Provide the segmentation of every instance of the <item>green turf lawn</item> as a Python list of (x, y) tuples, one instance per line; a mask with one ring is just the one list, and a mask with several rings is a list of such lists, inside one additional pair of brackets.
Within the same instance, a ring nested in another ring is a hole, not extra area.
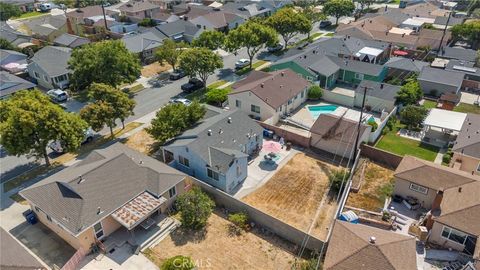
[(480, 114), (480, 106), (474, 105), (473, 104), (459, 103), (454, 109), (454, 111), (459, 112), (467, 113), (471, 113)]
[(413, 140), (399, 136), (396, 134), (399, 129), (403, 127), (403, 125), (398, 123), (394, 131), (389, 132), (381, 138), (379, 142), (375, 146), (375, 147), (397, 154), (401, 156), (408, 155), (414, 156), (425, 160), (434, 161), (440, 148), (426, 144), (419, 141)]
[(436, 108), (437, 104), (437, 102), (429, 100), (425, 100), (423, 104), (424, 107), (428, 109), (435, 108)]

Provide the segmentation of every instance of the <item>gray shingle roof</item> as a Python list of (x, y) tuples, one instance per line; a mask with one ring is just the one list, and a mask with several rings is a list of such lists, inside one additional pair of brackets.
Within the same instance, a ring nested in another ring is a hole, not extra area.
[(2, 21), (0, 21), (0, 37), (1, 37), (5, 39), (14, 45), (17, 46), (22, 43), (30, 42), (32, 38), (15, 30), (9, 26), (6, 22)]
[(32, 88), (36, 86), (35, 84), (16, 76), (5, 71), (0, 71), (0, 97), (2, 97), (10, 95), (18, 91)]
[(475, 61), (477, 52), (475, 50), (469, 49), (450, 47), (443, 47), (438, 55), (439, 57), (444, 58), (461, 60), (466, 61)]
[(463, 73), (451, 71), (428, 67), (424, 67), (419, 75), (418, 80), (421, 80), (441, 84), (455, 86), (461, 86), (464, 78), (464, 74)]
[(0, 245), (2, 254), (0, 257), (0, 268), (14, 270), (12, 269), (27, 270), (32, 270), (47, 269), (32, 255), (9, 233), (2, 228), (0, 228)]
[(65, 74), (68, 69), (68, 62), (71, 55), (72, 49), (63, 47), (51, 46), (47, 46), (36, 52), (34, 56), (32, 57), (31, 61), (35, 63), (42, 68), (45, 72), (51, 76), (55, 76)]
[[(231, 110), (214, 116), (203, 121), (193, 128), (186, 131), (170, 142), (166, 147), (187, 146), (189, 150), (199, 156), (208, 164), (212, 167), (216, 168), (221, 172), (226, 172), (234, 158), (244, 157), (246, 155), (241, 152), (242, 146), (246, 144), (248, 140), (247, 134), (262, 136), (263, 128), (243, 112), (239, 110)], [(231, 123), (227, 122), (229, 117), (231, 118)], [(208, 130), (211, 130), (211, 135), (208, 134)]]
[(192, 23), (188, 21), (183, 20), (179, 20), (177, 21), (156, 26), (157, 31), (158, 30), (164, 34), (169, 37), (180, 34), (190, 35), (192, 36), (196, 34), (196, 33), (201, 30), (199, 29)]
[(270, 8), (263, 7), (259, 5), (260, 4), (253, 2), (244, 1), (240, 2), (229, 2), (222, 6), (223, 9), (236, 14), (242, 17), (247, 19), (254, 16), (272, 11)]
[(61, 15), (57, 15), (53, 16), (51, 15), (34, 18), (25, 21), (25, 23), (32, 31), (32, 33), (40, 35), (45, 35), (45, 36), (49, 35), (55, 31), (57, 31), (66, 24), (66, 18), (63, 14)]
[[(446, 25), (447, 23), (448, 17), (441, 16), (437, 16), (434, 21), (434, 24), (442, 25)], [(460, 18), (451, 17), (449, 21), (448, 20), (448, 25), (451, 26), (455, 25), (460, 24), (464, 21), (462, 20), (464, 19)]]
[(413, 72), (420, 72), (424, 66), (429, 66), (428, 62), (419, 61), (415, 61), (412, 59), (410, 59), (402, 57), (393, 57), (389, 59), (385, 65), (386, 67), (391, 68), (408, 71)]
[[(74, 234), (77, 235), (100, 220), (109, 215), (142, 192), (147, 191), (153, 195), (158, 197), (185, 178), (184, 174), (150, 157), (135, 151), (120, 143), (116, 143), (106, 148), (95, 150), (80, 162), (67, 168), (20, 192), (22, 196), (31, 202)], [(102, 212), (97, 215), (98, 207)]]
[(463, 153), (463, 154), (478, 158), (480, 158), (480, 115), (476, 114), (469, 113), (466, 118), (459, 133), (452, 149), (455, 152)]
[(57, 37), (54, 41), (54, 43), (59, 45), (68, 47), (73, 48), (86, 44), (90, 43), (90, 39), (82, 37), (66, 33), (65, 33)]
[(135, 53), (139, 53), (143, 51), (153, 49), (161, 46), (163, 41), (167, 36), (161, 37), (158, 35), (162, 33), (154, 33), (149, 31), (142, 33), (133, 35), (129, 35), (122, 38), (122, 40), (126, 47), (129, 51)]
[(341, 69), (368, 75), (377, 76), (381, 73), (383, 69), (383, 65), (373, 64), (371, 63), (354, 60), (345, 60), (341, 58), (337, 57), (329, 57), (332, 61), (338, 65)]
[(16, 51), (11, 50), (7, 50), (1, 49), (0, 52), (0, 65), (5, 65), (9, 63), (16, 62), (14, 63), (24, 64), (26, 63), (27, 55), (24, 54)]
[(363, 96), (364, 91), (364, 87), (367, 87), (367, 97), (369, 96), (374, 97), (385, 100), (391, 101), (395, 101), (395, 98), (397, 94), (401, 87), (400, 86), (383, 83), (371, 81), (369, 80), (363, 80), (356, 89), (357, 94), (361, 94)]

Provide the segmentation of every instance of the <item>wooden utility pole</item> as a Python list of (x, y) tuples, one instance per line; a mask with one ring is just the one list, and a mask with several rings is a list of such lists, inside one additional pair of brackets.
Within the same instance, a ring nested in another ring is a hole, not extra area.
[(364, 89), (362, 103), (359, 120), (358, 123), (357, 128), (357, 132), (356, 139), (354, 145), (354, 153), (353, 158), (355, 164), (355, 162), (356, 157), (358, 150), (358, 145), (360, 137), (361, 124), (363, 116), (363, 112), (365, 104), (367, 91), (368, 87), (364, 87)]

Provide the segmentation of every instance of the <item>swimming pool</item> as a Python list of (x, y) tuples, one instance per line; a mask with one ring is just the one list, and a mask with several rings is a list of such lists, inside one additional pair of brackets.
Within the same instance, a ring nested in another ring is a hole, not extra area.
[(339, 107), (335, 105), (314, 105), (312, 106), (307, 106), (308, 110), (314, 119), (318, 118), (320, 114), (330, 113), (334, 111)]

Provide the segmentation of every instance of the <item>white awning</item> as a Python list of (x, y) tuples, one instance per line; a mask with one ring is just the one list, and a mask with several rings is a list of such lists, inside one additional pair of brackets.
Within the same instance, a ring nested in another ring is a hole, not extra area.
[(465, 120), (468, 114), (463, 113), (433, 108), (435, 109), (431, 109), (428, 115), (424, 121), (424, 125), (439, 128), (456, 131), (460, 131)]
[(376, 57), (382, 53), (383, 51), (383, 50), (375, 48), (369, 47), (363, 47), (357, 54), (358, 56), (363, 55), (368, 55)]

